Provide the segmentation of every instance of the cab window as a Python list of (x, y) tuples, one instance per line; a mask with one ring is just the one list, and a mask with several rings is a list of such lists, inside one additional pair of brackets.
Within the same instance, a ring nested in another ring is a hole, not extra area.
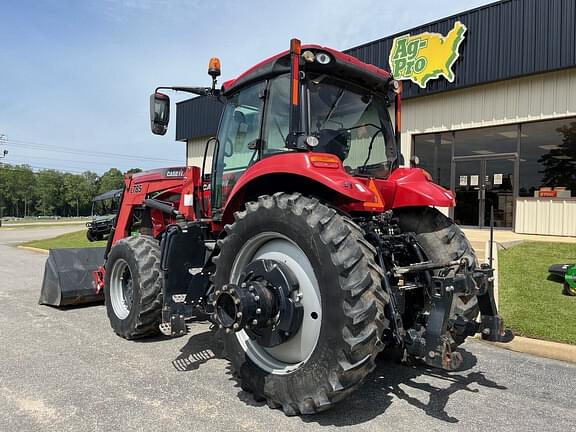
[(290, 87), (289, 75), (285, 74), (272, 79), (268, 89), (263, 136), (264, 144), (264, 155), (288, 151), (285, 147), (287, 135), (289, 131)]

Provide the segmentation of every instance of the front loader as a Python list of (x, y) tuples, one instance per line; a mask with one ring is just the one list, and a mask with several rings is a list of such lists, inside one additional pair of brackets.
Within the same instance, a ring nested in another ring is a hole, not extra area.
[[(217, 89), (220, 61), (212, 59), (208, 68), (213, 81), (211, 87), (159, 87), (151, 97), (151, 124), (154, 134), (165, 134), (169, 122), (170, 100), (160, 89), (183, 91), (219, 100), (225, 106), (217, 135), (207, 142), (203, 167), (186, 167), (173, 190), (157, 193), (149, 174), (129, 177), (104, 264), (95, 274), (96, 283), (105, 293), (108, 317), (115, 332), (128, 340), (162, 333), (173, 336), (186, 334), (186, 321), (193, 316), (205, 316), (213, 323), (214, 337), (222, 338), (227, 356), (244, 390), (291, 415), (315, 413), (329, 408), (355, 390), (375, 366), (377, 354), (396, 345), (408, 357), (449, 371), (459, 367), (463, 357), (455, 349), (470, 335), (480, 332), (484, 340), (507, 342), (514, 336), (504, 328), (493, 297), (493, 269), (479, 264), (470, 243), (454, 222), (435, 208), (454, 206), (454, 194), (433, 183), (429, 174), (420, 168), (404, 168), (399, 148), (401, 85), (386, 71), (335, 50), (314, 45), (302, 45), (294, 38), (288, 51), (272, 56)], [(209, 155), (213, 157), (209, 175), (206, 163)], [(394, 111), (395, 129), (389, 112)]]

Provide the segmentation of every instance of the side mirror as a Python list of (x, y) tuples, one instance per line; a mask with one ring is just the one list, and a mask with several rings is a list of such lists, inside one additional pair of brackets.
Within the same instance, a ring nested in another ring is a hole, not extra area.
[(170, 112), (170, 100), (168, 96), (159, 92), (154, 92), (150, 98), (150, 117), (152, 134), (161, 135), (165, 135), (168, 127)]

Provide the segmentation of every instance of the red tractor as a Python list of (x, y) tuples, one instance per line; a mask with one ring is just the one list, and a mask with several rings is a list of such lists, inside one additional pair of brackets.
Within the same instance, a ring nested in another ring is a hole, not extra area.
[[(313, 413), (327, 409), (354, 391), (374, 368), (379, 351), (400, 346), (406, 358), (418, 359), (428, 365), (451, 370), (459, 366), (463, 357), (454, 349), (477, 331), (488, 341), (509, 341), (513, 338), (498, 315), (493, 295), (493, 269), (480, 264), (463, 232), (436, 208), (454, 206), (454, 194), (433, 183), (429, 174), (420, 168), (404, 168), (399, 148), (400, 126), (400, 85), (388, 72), (337, 51), (315, 45), (303, 45), (294, 38), (290, 50), (271, 57), (216, 89), (221, 64), (215, 58), (209, 63), (212, 87), (159, 87), (151, 97), (151, 124), (154, 134), (165, 134), (168, 125), (170, 100), (160, 89), (178, 90), (217, 99), (225, 105), (217, 136), (208, 141), (204, 158), (213, 147), (211, 174), (205, 174), (206, 167), (179, 168), (133, 175), (127, 179), (120, 212), (106, 252), (106, 264), (95, 273), (98, 286), (104, 288), (108, 316), (115, 332), (128, 340), (162, 333), (184, 335), (188, 318), (202, 314), (214, 324), (215, 337), (223, 337), (225, 351), (244, 389), (289, 415)], [(395, 130), (389, 113), (395, 107)]]

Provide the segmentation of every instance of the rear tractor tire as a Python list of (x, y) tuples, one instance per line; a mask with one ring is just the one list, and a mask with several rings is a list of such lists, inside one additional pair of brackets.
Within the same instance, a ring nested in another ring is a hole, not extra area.
[[(436, 209), (429, 207), (409, 207), (398, 209), (394, 211), (395, 216), (399, 218), (400, 229), (404, 232), (415, 232), (417, 240), (428, 260), (437, 263), (443, 263), (464, 259), (468, 260), (469, 270), (478, 267), (477, 257), (474, 250), (462, 230), (449, 218)], [(451, 319), (455, 320), (461, 314), (467, 321), (475, 320), (480, 312), (476, 296), (455, 296), (453, 302), (451, 310)], [(450, 334), (452, 341), (451, 345), (453, 349), (464, 343), (467, 336), (452, 328)]]
[(108, 318), (113, 329), (118, 335), (126, 339), (137, 339), (158, 334), (161, 320), (162, 296), (162, 273), (160, 269), (160, 250), (158, 242), (154, 238), (147, 236), (133, 236), (121, 240), (115, 244), (110, 253), (106, 265), (106, 274), (104, 291)]
[(382, 273), (374, 260), (375, 250), (365, 241), (363, 231), (350, 220), (317, 201), (298, 194), (277, 193), (273, 196), (261, 196), (257, 202), (246, 203), (246, 210), (235, 214), (235, 223), (226, 227), (227, 235), (219, 244), (221, 252), (214, 260), (216, 267), (214, 285), (216, 290), (227, 284), (238, 284), (244, 268), (257, 260), (274, 260), (280, 266), (287, 266), (297, 280), (297, 296), (303, 307), (303, 317), (299, 329), (288, 339), (274, 346), (264, 346), (246, 330), (230, 332), (219, 331), (223, 338), (225, 352), (244, 390), (253, 393), (255, 400), (266, 400), (271, 408), (281, 408), (286, 415), (311, 414), (325, 410), (352, 393), (375, 367), (375, 358), (383, 346), (381, 335), (389, 324), (383, 312), (389, 298), (381, 288)]

